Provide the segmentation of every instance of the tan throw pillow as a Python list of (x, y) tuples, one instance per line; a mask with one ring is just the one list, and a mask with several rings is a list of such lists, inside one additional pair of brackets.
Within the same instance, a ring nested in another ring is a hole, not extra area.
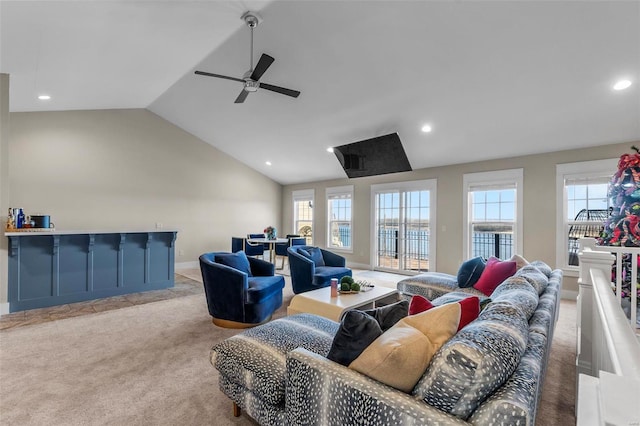
[(456, 333), (461, 313), (460, 303), (453, 303), (440, 306), (412, 316), (405, 317), (380, 336), (360, 354), (348, 367), (378, 381), (408, 393), (412, 390), (427, 368), (432, 358), (439, 348)]
[(516, 268), (519, 269), (523, 267), (524, 266), (529, 265), (529, 262), (523, 257), (517, 254), (515, 254), (508, 260), (513, 261), (517, 262), (516, 263)]

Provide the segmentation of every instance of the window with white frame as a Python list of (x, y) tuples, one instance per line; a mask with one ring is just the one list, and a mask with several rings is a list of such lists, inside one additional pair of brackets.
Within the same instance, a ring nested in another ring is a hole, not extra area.
[(407, 274), (412, 274), (435, 270), (436, 264), (436, 195), (437, 183), (436, 179), (371, 185), (372, 219), (371, 239), (372, 243), (372, 263), (376, 269)]
[(299, 235), (305, 238), (307, 245), (313, 245), (313, 217), (314, 189), (304, 190), (293, 191), (292, 195), (294, 212), (293, 217), (293, 234)]
[(570, 271), (578, 271), (578, 242), (580, 238), (589, 237), (598, 237), (605, 221), (609, 215), (610, 203), (607, 194), (608, 184), (617, 167), (617, 159), (600, 160), (560, 164), (556, 165), (557, 197), (557, 230), (556, 255), (557, 267)]
[(465, 228), (463, 235), (463, 251), (465, 259), (480, 256), (487, 258), (493, 256), (503, 259), (508, 259), (514, 254), (522, 254), (523, 183), (523, 169), (511, 169), (507, 170), (464, 174), (463, 179), (464, 191), (463, 212)]
[(328, 232), (327, 239), (327, 247), (334, 249), (352, 250), (353, 233), (352, 220), (353, 185), (338, 187), (326, 188), (328, 214), (327, 215), (328, 221), (327, 228)]

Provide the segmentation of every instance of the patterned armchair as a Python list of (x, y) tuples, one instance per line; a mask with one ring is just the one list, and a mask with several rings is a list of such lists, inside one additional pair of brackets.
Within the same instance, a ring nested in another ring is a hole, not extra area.
[(272, 313), (282, 305), (282, 291), (284, 287), (284, 278), (280, 275), (274, 276), (274, 265), (263, 260), (247, 257), (243, 251), (236, 253), (214, 252), (201, 255), (199, 260), (209, 312), (213, 319), (213, 323), (221, 327), (236, 328), (242, 328), (251, 327), (267, 321), (271, 318)]

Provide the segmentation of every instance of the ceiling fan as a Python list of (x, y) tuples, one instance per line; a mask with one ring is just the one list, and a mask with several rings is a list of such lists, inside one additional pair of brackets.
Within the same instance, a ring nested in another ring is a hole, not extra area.
[(195, 74), (205, 76), (221, 78), (241, 82), (245, 85), (236, 99), (234, 103), (243, 103), (250, 92), (255, 92), (260, 88), (296, 98), (300, 95), (299, 91), (289, 89), (265, 83), (259, 81), (262, 76), (274, 61), (273, 57), (263, 53), (255, 67), (253, 67), (253, 31), (260, 21), (257, 14), (251, 12), (247, 12), (241, 17), (251, 30), (251, 55), (250, 62), (251, 68), (244, 74), (243, 78), (238, 78), (201, 71), (195, 71)]

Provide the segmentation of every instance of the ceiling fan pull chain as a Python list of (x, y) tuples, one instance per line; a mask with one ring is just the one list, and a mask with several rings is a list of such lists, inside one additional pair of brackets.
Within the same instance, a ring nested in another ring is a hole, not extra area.
[(253, 65), (253, 58), (254, 38), (254, 26), (250, 26), (251, 32), (251, 37), (250, 56), (250, 69), (252, 72), (254, 68)]

